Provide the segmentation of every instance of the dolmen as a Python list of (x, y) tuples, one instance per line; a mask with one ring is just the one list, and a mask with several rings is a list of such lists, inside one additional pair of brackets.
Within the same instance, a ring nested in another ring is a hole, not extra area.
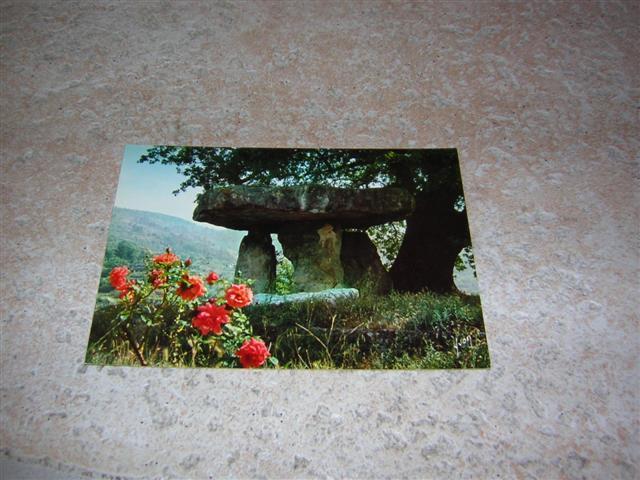
[(275, 291), (276, 255), (270, 234), (277, 234), (285, 255), (294, 265), (293, 281), (296, 292), (317, 292), (329, 289), (367, 285), (381, 293), (390, 289), (391, 280), (379, 257), (377, 250), (365, 231), (368, 227), (407, 218), (415, 208), (414, 198), (407, 190), (393, 187), (358, 189), (316, 185), (296, 186), (236, 186), (209, 188), (199, 196), (193, 218), (197, 221), (248, 232), (241, 242), (236, 267), (236, 276), (254, 279), (253, 289), (257, 293), (269, 293)]

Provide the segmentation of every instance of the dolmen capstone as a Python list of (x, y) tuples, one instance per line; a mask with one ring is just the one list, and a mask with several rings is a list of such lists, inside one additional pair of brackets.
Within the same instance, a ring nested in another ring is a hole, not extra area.
[(288, 187), (239, 185), (235, 186), (209, 188), (199, 196), (193, 220), (249, 232), (241, 242), (236, 268), (236, 276), (254, 279), (254, 292), (273, 292), (275, 284), (276, 257), (270, 234), (276, 233), (286, 256), (294, 266), (294, 287), (297, 292), (315, 292), (338, 287), (368, 285), (381, 292), (392, 287), (389, 275), (380, 260), (376, 248), (364, 230), (372, 226), (406, 218), (413, 212), (415, 205), (414, 197), (406, 190), (393, 187), (356, 189), (314, 185)]

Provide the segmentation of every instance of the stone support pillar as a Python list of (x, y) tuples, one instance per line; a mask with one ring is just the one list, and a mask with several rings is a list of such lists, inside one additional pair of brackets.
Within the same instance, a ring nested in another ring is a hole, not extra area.
[(343, 232), (341, 255), (342, 264), (344, 269), (344, 280), (347, 285), (361, 289), (368, 289), (379, 294), (383, 294), (387, 293), (391, 290), (392, 284), (391, 278), (381, 261), (376, 247), (366, 232), (363, 231)]
[(243, 280), (248, 279), (254, 280), (252, 290), (256, 293), (273, 292), (275, 287), (276, 259), (275, 249), (272, 243), (270, 234), (262, 231), (250, 231), (243, 239), (240, 245), (238, 257), (236, 265), (235, 276)]
[(297, 291), (311, 292), (334, 288), (342, 284), (344, 275), (340, 257), (342, 242), (342, 229), (326, 223), (323, 227), (315, 229), (281, 232), (278, 237), (283, 247), (283, 253), (292, 263), (294, 267), (294, 286)]

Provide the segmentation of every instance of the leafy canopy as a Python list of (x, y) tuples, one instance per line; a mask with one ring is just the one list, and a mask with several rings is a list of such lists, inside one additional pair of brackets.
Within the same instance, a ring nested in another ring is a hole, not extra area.
[(187, 177), (174, 192), (174, 195), (191, 187), (204, 187), (238, 185), (262, 185), (289, 186), (305, 184), (325, 184), (334, 186), (358, 188), (393, 186), (400, 186), (414, 193), (443, 188), (462, 194), (455, 149), (416, 150), (284, 149), (156, 146), (150, 149), (141, 157), (140, 162), (174, 164), (179, 172)]

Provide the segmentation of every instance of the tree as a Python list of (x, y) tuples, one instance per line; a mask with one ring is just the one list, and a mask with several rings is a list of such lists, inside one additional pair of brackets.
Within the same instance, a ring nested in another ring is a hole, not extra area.
[(367, 229), (367, 233), (375, 245), (381, 257), (381, 261), (386, 268), (390, 269), (397, 256), (403, 241), (404, 236), (406, 229), (406, 221), (402, 220), (374, 226)]
[(174, 193), (183, 191), (190, 187), (204, 187), (238, 185), (280, 185), (321, 184), (357, 188), (395, 186), (405, 188), (416, 197), (416, 209), (406, 221), (406, 232), (391, 270), (395, 288), (402, 291), (419, 291), (425, 289), (443, 293), (453, 289), (453, 269), (456, 258), (461, 249), (471, 244), (464, 206), (462, 187), (456, 151), (452, 149), (424, 150), (267, 149), (186, 147), (161, 146), (152, 148), (140, 158), (140, 162), (171, 164), (176, 165), (178, 171), (187, 177)]
[(475, 264), (475, 260), (471, 246), (463, 248), (457, 258), (454, 266), (457, 272), (461, 272), (469, 268), (473, 274), (474, 278), (477, 278), (477, 273)]
[(126, 240), (120, 240), (117, 245), (114, 252), (115, 256), (125, 260), (125, 262), (132, 263), (141, 263), (144, 259), (146, 251), (134, 243), (130, 241)]

